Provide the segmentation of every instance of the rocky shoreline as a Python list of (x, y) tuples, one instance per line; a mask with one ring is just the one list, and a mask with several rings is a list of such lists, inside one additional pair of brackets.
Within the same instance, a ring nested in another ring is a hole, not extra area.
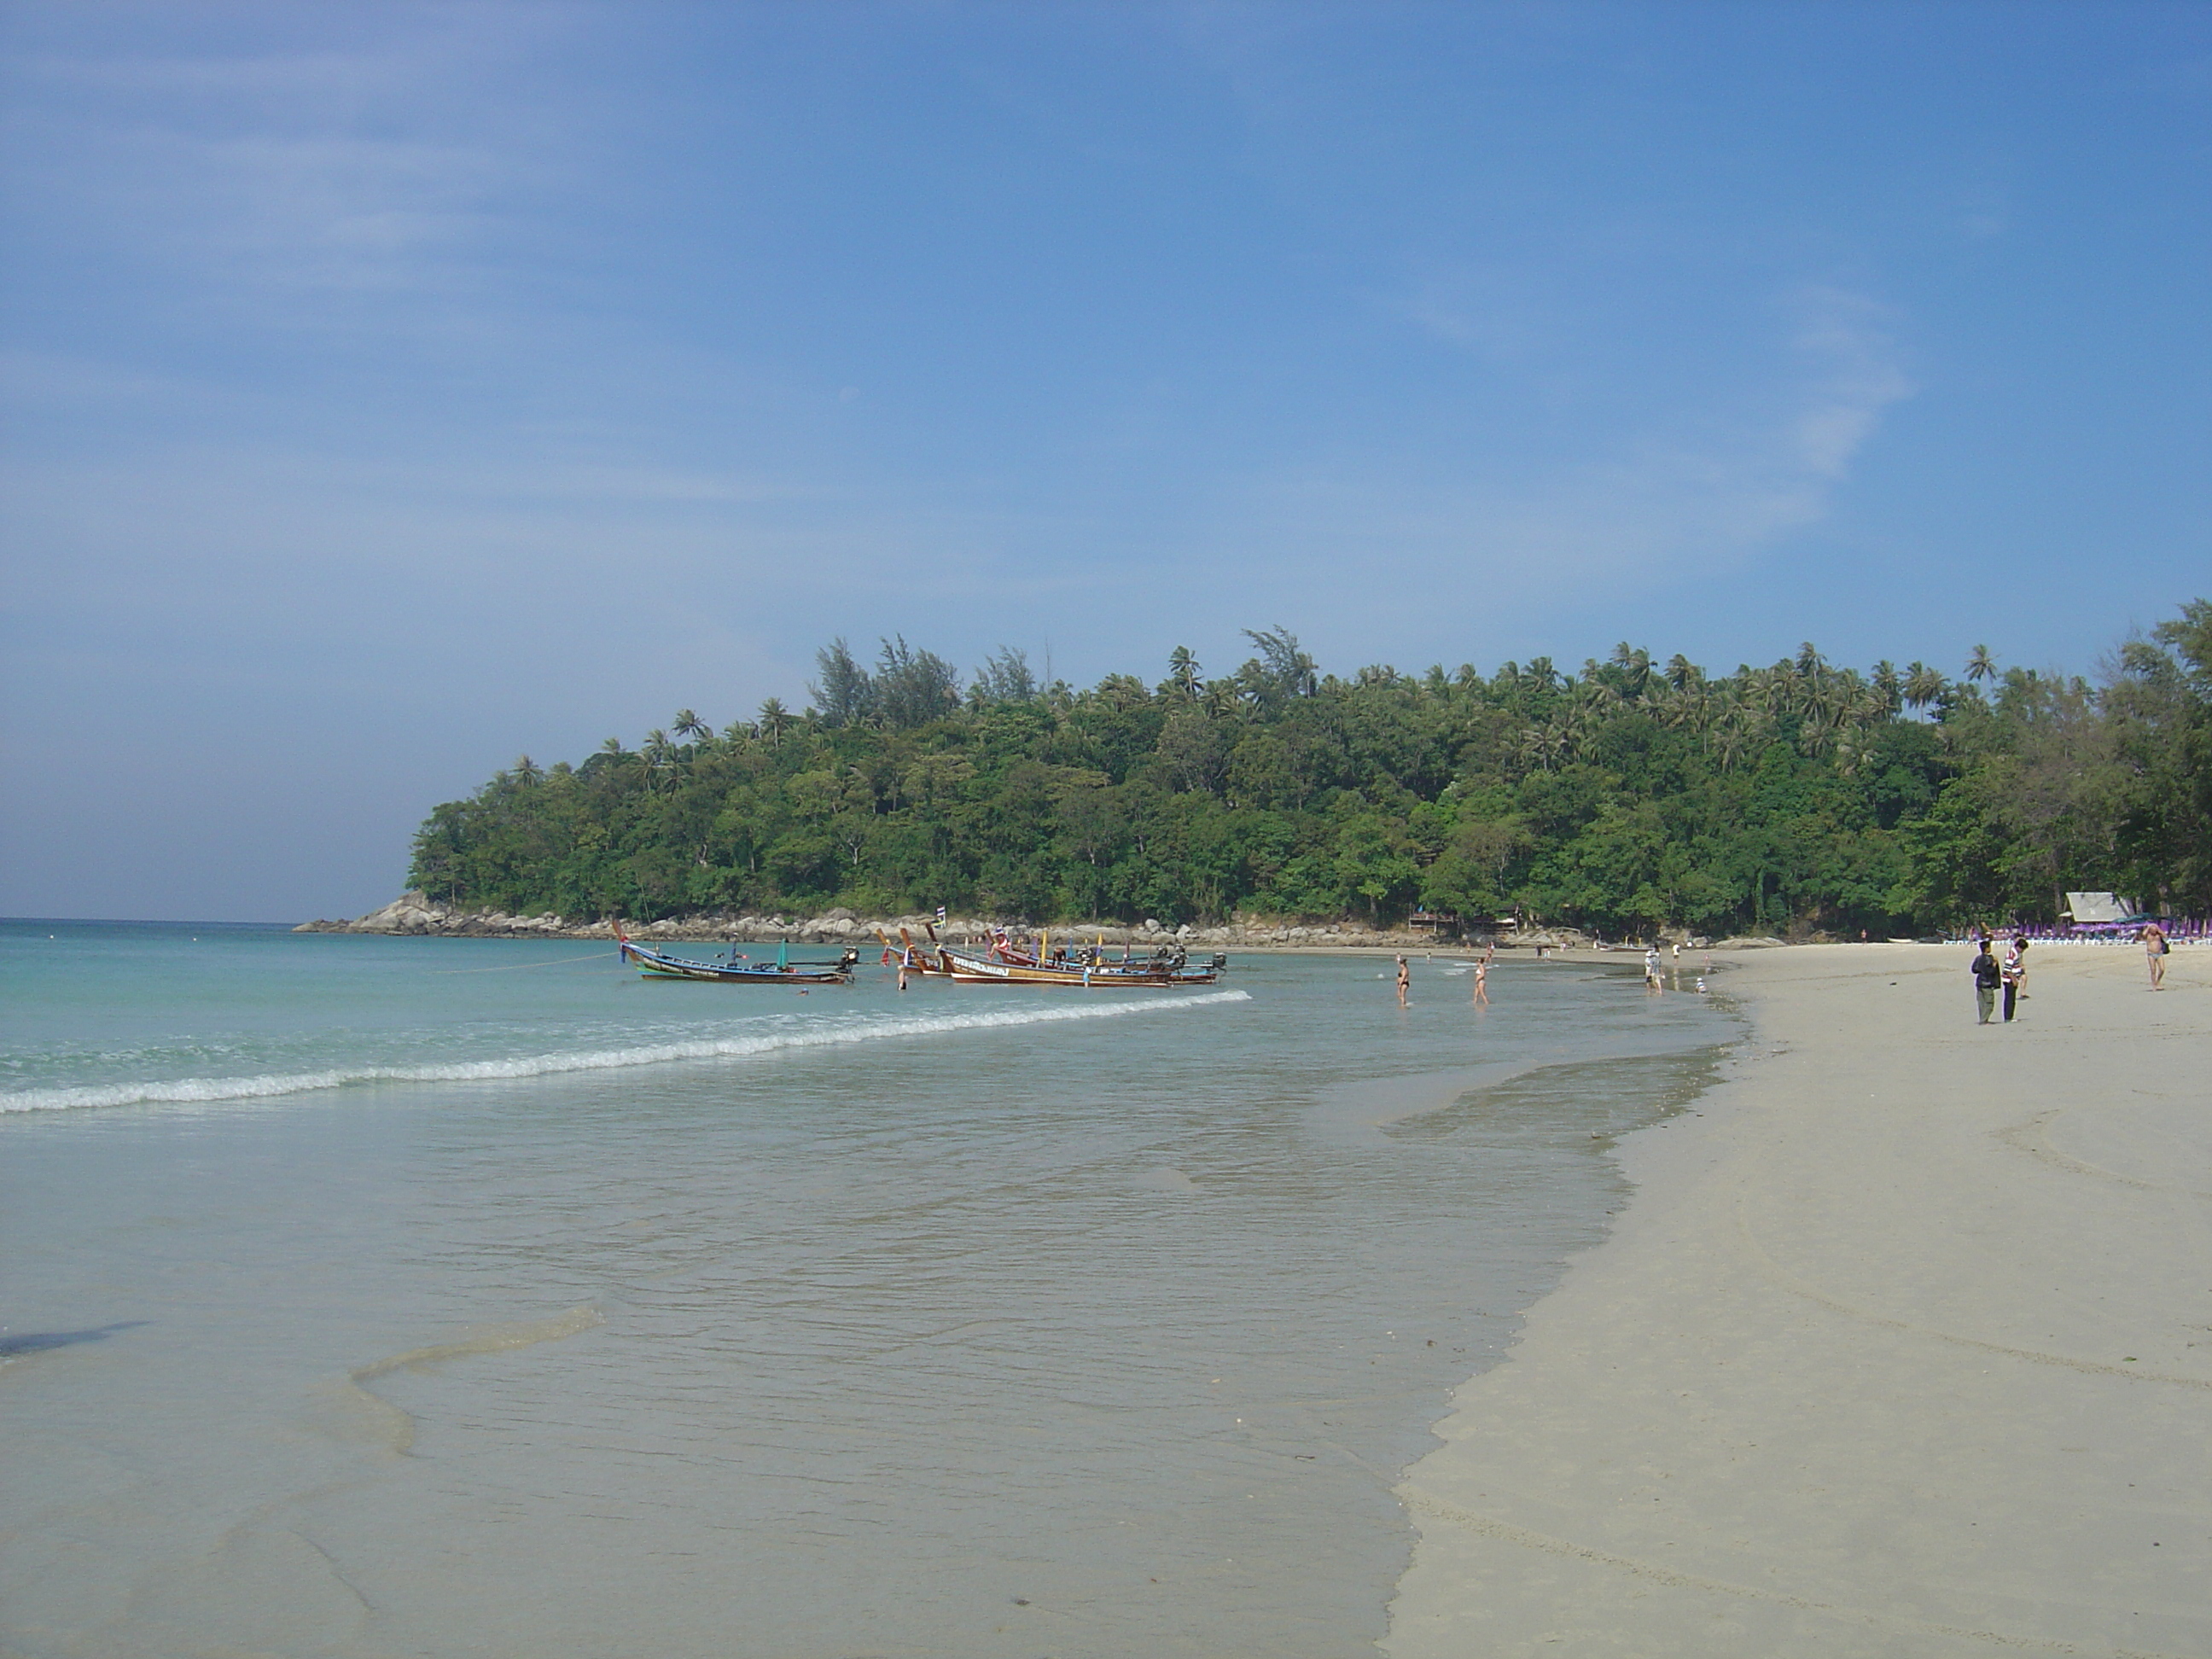
[[(872, 943), (880, 930), (895, 937), (902, 927), (921, 938), (925, 926), (934, 926), (940, 938), (955, 944), (985, 942), (994, 923), (984, 919), (953, 916), (940, 924), (933, 915), (872, 918), (840, 907), (817, 917), (708, 912), (626, 927), (625, 933), (640, 939), (723, 942)], [(1067, 933), (1133, 945), (1175, 939), (1189, 947), (1254, 949), (1432, 948), (1441, 941), (1426, 933), (1408, 928), (1376, 929), (1350, 921), (1310, 923), (1249, 921), (1170, 927), (1149, 920), (1137, 926), (1092, 923), (1067, 926)], [(532, 916), (443, 904), (415, 890), (368, 915), (350, 920), (317, 920), (295, 927), (295, 933), (496, 938), (611, 939), (615, 931), (611, 921), (573, 922), (552, 912)], [(1517, 932), (1498, 939), (1498, 944), (1566, 949), (1589, 943), (1577, 930), (1560, 928)]]

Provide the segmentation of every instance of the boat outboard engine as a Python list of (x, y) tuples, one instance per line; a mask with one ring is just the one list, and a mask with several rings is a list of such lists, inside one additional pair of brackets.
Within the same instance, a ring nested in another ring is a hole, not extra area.
[(1212, 955), (1206, 963), (1208, 970), (1217, 973), (1225, 970), (1228, 960), (1226, 953), (1223, 951), (1218, 951)]
[(844, 951), (838, 964), (839, 970), (849, 970), (857, 963), (859, 954), (857, 948), (848, 945)]

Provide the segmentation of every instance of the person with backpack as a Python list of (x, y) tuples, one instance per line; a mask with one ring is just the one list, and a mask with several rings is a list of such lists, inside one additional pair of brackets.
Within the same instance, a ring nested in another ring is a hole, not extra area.
[(1996, 1006), (1996, 994), (2002, 981), (2002, 971), (1990, 948), (1990, 941), (1985, 938), (1980, 941), (1979, 952), (1973, 960), (1971, 969), (1975, 984), (1978, 1014), (1978, 1024), (1985, 1025), (1990, 1023)]

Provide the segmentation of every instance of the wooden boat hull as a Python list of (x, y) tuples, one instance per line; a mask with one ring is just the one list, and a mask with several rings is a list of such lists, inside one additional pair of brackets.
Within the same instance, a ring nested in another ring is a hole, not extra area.
[(642, 976), (649, 980), (793, 986), (845, 984), (850, 981), (856, 954), (849, 951), (840, 963), (792, 964), (781, 968), (771, 965), (744, 967), (704, 963), (670, 956), (632, 943), (618, 933), (622, 958), (635, 964)]
[(927, 946), (918, 945), (906, 929), (901, 928), (901, 943), (895, 943), (878, 930), (878, 936), (884, 945), (884, 966), (902, 966), (912, 975), (949, 977), (951, 970), (941, 959), (941, 947), (933, 941)]
[(689, 964), (634, 958), (642, 977), (656, 980), (680, 980), (712, 982), (791, 985), (842, 984), (849, 981), (850, 972), (830, 969), (826, 969), (787, 968), (780, 971), (772, 967), (745, 969), (717, 968), (708, 964)]
[(1214, 983), (1218, 974), (1210, 969), (1170, 972), (1123, 969), (1115, 966), (1072, 966), (1012, 963), (940, 947), (939, 955), (946, 970), (957, 983), (1044, 985), (1083, 988), (1155, 988)]

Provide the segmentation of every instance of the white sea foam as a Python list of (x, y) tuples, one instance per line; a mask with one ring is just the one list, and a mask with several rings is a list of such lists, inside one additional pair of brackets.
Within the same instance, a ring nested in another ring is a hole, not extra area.
[(944, 1032), (1120, 1017), (1251, 1000), (1243, 990), (1230, 990), (1166, 998), (880, 1019), (847, 1019), (804, 1028), (638, 1045), (413, 1066), (372, 1066), (237, 1077), (183, 1078), (0, 1092), (0, 1110), (11, 1112), (179, 1103), (214, 1103), (286, 1095), (376, 1082), (435, 1082), (505, 1079), (847, 1044)]

